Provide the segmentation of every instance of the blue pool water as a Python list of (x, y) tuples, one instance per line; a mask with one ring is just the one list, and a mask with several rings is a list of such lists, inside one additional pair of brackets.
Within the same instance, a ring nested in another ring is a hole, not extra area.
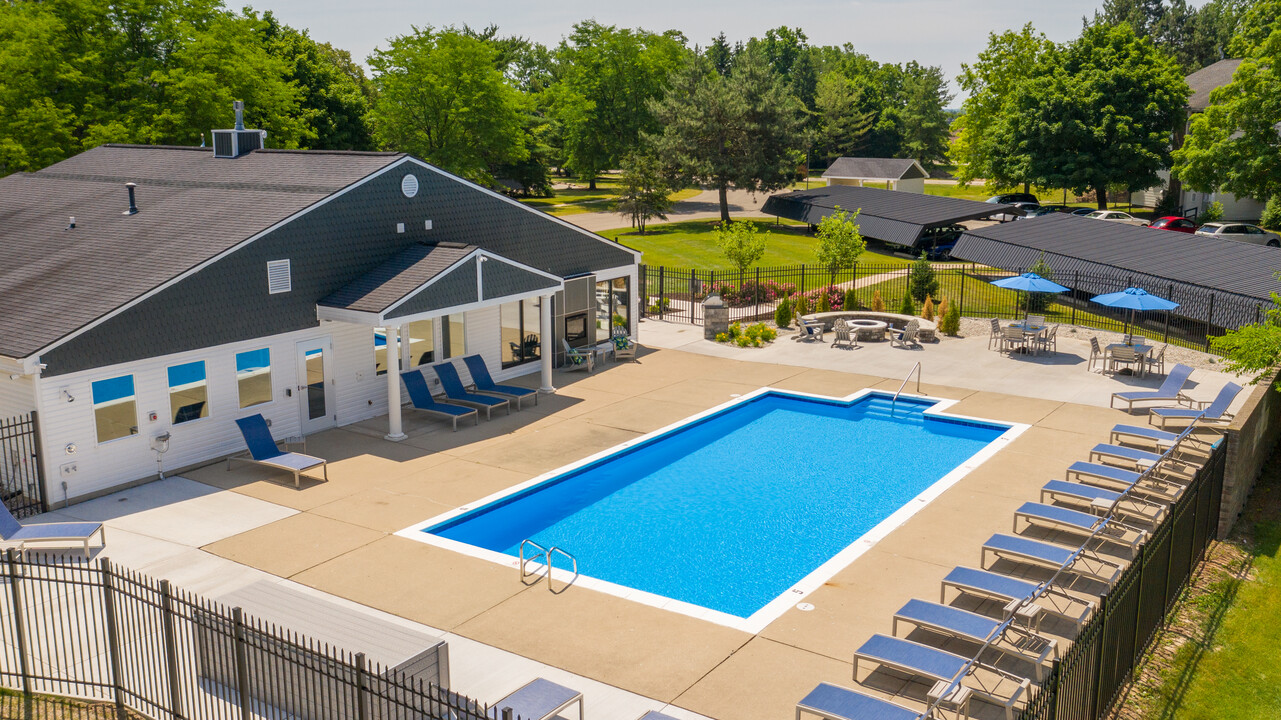
[(888, 398), (872, 394), (851, 402), (820, 400), (770, 392), (424, 530), (435, 535), (513, 556), (525, 537), (545, 547), (557, 546), (576, 556), (583, 575), (747, 618), (1006, 431), (1008, 426), (926, 417), (922, 413), (934, 402), (900, 398), (893, 419)]

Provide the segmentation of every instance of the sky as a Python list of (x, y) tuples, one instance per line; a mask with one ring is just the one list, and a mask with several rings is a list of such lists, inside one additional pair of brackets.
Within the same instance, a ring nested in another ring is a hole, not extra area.
[(498, 25), (502, 35), (521, 35), (550, 46), (559, 42), (577, 21), (593, 18), (602, 23), (658, 31), (681, 30), (692, 42), (705, 46), (720, 30), (732, 41), (763, 35), (766, 30), (782, 25), (802, 28), (812, 45), (841, 45), (848, 42), (877, 62), (901, 63), (911, 60), (942, 67), (954, 93), (962, 63), (972, 61), (987, 44), (987, 33), (1015, 29), (1029, 22), (1054, 41), (1067, 41), (1079, 35), (1083, 16), (1091, 15), (1103, 0), (801, 0), (643, 0), (617, 1), (548, 0), (452, 0), (261, 0), (250, 2), (257, 10), (270, 10), (290, 26), (309, 29), (313, 38), (349, 50), (360, 63), (388, 38), (408, 32), (411, 26)]

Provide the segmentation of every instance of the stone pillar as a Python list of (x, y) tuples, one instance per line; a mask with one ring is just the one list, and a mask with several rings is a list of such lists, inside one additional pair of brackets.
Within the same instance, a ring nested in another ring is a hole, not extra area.
[(388, 402), (389, 431), (385, 438), (396, 442), (406, 439), (402, 426), (400, 377), (401, 355), (398, 339), (400, 332), (400, 327), (387, 326), (385, 330), (386, 340), (387, 386)]
[(552, 321), (553, 296), (546, 295), (539, 298), (540, 316), (540, 333), (541, 347), (540, 351), (541, 385), (539, 392), (543, 394), (551, 394), (556, 391), (552, 383), (552, 374), (554, 351)]
[(708, 296), (703, 302), (704, 324), (704, 331), (705, 339), (714, 340), (717, 334), (729, 332), (729, 315), (728, 308), (718, 293)]

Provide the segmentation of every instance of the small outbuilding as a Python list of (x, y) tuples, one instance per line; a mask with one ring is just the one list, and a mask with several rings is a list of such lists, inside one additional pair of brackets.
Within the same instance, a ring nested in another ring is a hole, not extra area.
[(838, 185), (863, 186), (873, 183), (879, 186), (883, 184), (888, 189), (905, 192), (924, 193), (924, 181), (929, 175), (915, 159), (840, 157), (834, 161), (822, 176), (828, 186)]

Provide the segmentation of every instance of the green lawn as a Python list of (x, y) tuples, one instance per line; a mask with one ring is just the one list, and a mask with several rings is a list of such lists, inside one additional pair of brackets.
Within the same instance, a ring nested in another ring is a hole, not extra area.
[(1178, 632), (1170, 641), (1178, 645), (1157, 686), (1144, 694), (1144, 717), (1185, 720), (1246, 720), (1281, 717), (1281, 598), (1281, 454), (1275, 451), (1258, 482), (1230, 543), (1238, 558), (1207, 590), (1184, 598), (1179, 609), (1193, 616), (1194, 630)]
[[(553, 182), (574, 185), (574, 189), (562, 189), (554, 191), (554, 196), (549, 198), (531, 198), (521, 199), (522, 203), (537, 208), (555, 216), (561, 216), (592, 212), (610, 212), (610, 206), (620, 191), (619, 175), (602, 175), (597, 177), (596, 190), (588, 189), (588, 182), (577, 177), (553, 178)], [(687, 199), (698, 194), (700, 190), (695, 188), (674, 192), (669, 196), (675, 201)]]
[[(647, 226), (646, 235), (638, 235), (631, 227), (605, 231), (600, 234), (644, 253), (642, 261), (648, 265), (715, 270), (732, 268), (715, 242), (716, 220), (695, 220)], [(818, 261), (814, 253), (814, 238), (809, 234), (806, 226), (786, 221), (780, 224), (766, 221), (759, 223), (766, 240), (766, 253), (758, 264), (763, 267), (768, 266), (807, 264), (816, 266)], [(869, 250), (859, 261), (899, 267), (909, 265), (911, 260)]]

